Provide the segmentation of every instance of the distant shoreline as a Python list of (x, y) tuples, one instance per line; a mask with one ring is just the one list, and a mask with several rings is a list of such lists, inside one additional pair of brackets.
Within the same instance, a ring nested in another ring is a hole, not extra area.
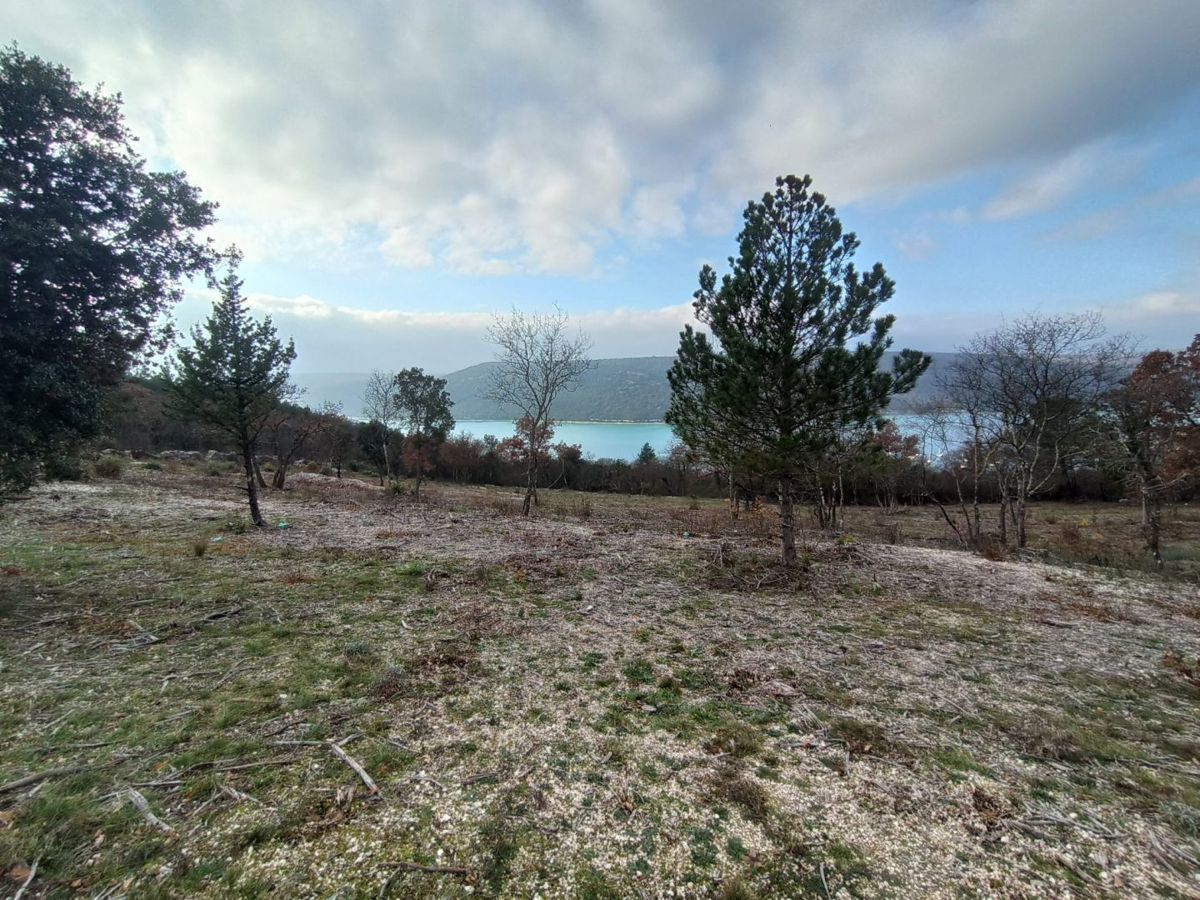
[[(590, 420), (568, 419), (552, 419), (553, 424), (570, 425), (589, 425), (593, 424), (612, 425), (667, 425), (663, 420)], [(511, 421), (515, 423), (516, 419), (509, 420), (505, 419), (465, 419), (460, 421), (456, 420), (456, 425), (475, 422), (503, 422)]]

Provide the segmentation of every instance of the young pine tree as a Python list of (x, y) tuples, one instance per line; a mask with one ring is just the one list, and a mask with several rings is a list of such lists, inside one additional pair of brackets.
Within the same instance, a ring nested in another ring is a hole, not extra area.
[[(853, 233), (844, 233), (835, 212), (820, 193), (810, 192), (811, 178), (790, 176), (776, 180), (776, 190), (746, 208), (737, 257), (729, 260), (732, 271), (719, 282), (708, 265), (700, 272), (700, 289), (694, 294), (697, 319), (709, 328), (712, 337), (686, 326), (669, 378), (673, 395), (666, 419), (690, 448), (742, 471), (778, 481), (783, 564), (795, 563), (794, 496), (805, 462), (820, 458), (846, 427), (875, 420), (894, 394), (909, 391), (931, 362), (928, 356), (907, 349), (897, 354), (891, 372), (879, 370), (894, 316), (873, 317), (877, 308), (891, 297), (895, 287), (880, 264), (862, 273), (851, 262), (859, 243)], [(851, 349), (847, 343), (866, 336)]]
[(242, 457), (251, 516), (256, 527), (264, 524), (259, 508), (254, 463), (260, 433), (272, 411), (295, 393), (288, 381), (289, 369), (296, 355), (293, 343), (282, 344), (269, 317), (260, 323), (250, 316), (241, 292), (242, 282), (237, 276), (234, 264), (218, 286), (220, 297), (205, 324), (192, 329), (193, 347), (179, 349), (177, 356), (178, 375), (172, 384), (170, 404), (176, 415), (197, 419), (232, 438)]

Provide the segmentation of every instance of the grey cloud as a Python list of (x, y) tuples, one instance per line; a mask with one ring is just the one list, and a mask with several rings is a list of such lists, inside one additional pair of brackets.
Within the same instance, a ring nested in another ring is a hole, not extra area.
[[(486, 330), (494, 320), (492, 312), (412, 312), (396, 310), (371, 310), (334, 305), (310, 296), (285, 297), (251, 293), (247, 296), (254, 315), (271, 317), (280, 336), (294, 339), (298, 353), (296, 371), (308, 373), (360, 371), (401, 368), (415, 365), (442, 374), (493, 358), (493, 347), (486, 341)], [(571, 315), (570, 322), (593, 340), (593, 354), (599, 358), (662, 355), (673, 355), (678, 345), (678, 336), (685, 323), (695, 323), (691, 302), (680, 303), (652, 310), (611, 309)], [(184, 333), (207, 316), (214, 296), (208, 290), (191, 292), (175, 312)]]
[(0, 11), (0, 26), (32, 50), (71, 64), (80, 76), (125, 91), (131, 119), (151, 152), (181, 166), (223, 206), (222, 236), (239, 240), (254, 257), (313, 259), (365, 253), (399, 266), (442, 265), (466, 272), (589, 272), (604, 249), (622, 238), (668, 236), (692, 228), (729, 229), (741, 204), (781, 172), (810, 171), (837, 202), (904, 190), (990, 165), (1053, 162), (1107, 136), (1128, 131), (1171, 108), (1200, 83), (1200, 5), (1193, 0), (981, 3), (734, 4), (600, 0), (577, 5), (528, 2), (300, 3), (71, 2), (50, 0)]

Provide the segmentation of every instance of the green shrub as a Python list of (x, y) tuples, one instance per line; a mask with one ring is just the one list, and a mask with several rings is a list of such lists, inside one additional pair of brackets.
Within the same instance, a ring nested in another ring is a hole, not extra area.
[(44, 461), (43, 470), (46, 481), (82, 481), (87, 478), (81, 461), (77, 456), (63, 455), (49, 458)]
[(646, 660), (639, 659), (626, 664), (623, 671), (627, 679), (634, 684), (651, 684), (654, 680), (654, 669), (651, 663)]

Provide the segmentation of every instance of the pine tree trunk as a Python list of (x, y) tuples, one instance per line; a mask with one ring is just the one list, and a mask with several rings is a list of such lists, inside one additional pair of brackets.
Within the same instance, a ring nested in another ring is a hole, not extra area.
[(279, 463), (273, 475), (272, 486), (275, 489), (280, 490), (284, 489), (286, 479), (287, 467), (287, 463)]
[(999, 540), (1002, 545), (1007, 545), (1008, 541), (1007, 516), (1008, 514), (1008, 496), (1002, 494), (1000, 503), (999, 518)]
[(253, 451), (247, 438), (242, 440), (242, 451), (248, 498), (252, 521), (255, 526), (264, 527), (264, 522), (258, 505), (258, 490), (256, 478), (256, 468), (253, 456)]
[(261, 469), (257, 460), (252, 458), (252, 462), (253, 470), (258, 487), (265, 489), (267, 488), (267, 484), (262, 474)]
[(795, 520), (793, 496), (793, 487), (790, 479), (782, 479), (780, 487), (780, 512), (781, 530), (782, 562), (784, 566), (790, 567), (795, 565), (797, 557), (795, 545)]

